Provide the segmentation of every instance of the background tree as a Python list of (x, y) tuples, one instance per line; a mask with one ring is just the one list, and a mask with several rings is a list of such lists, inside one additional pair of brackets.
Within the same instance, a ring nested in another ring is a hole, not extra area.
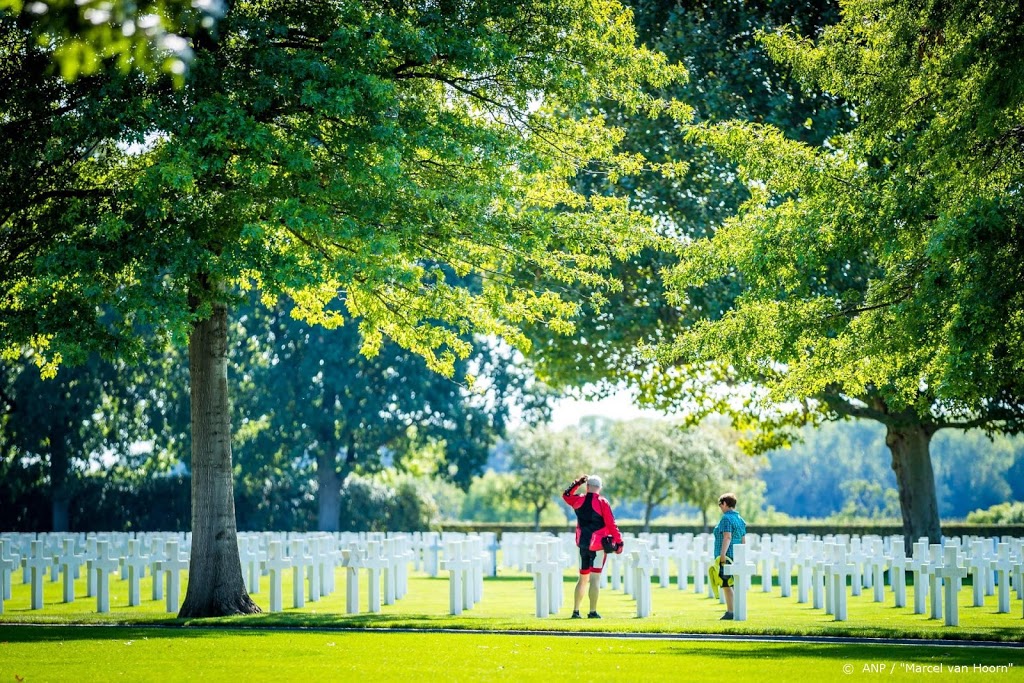
[(627, 499), (639, 500), (643, 506), (643, 530), (649, 532), (652, 513), (657, 506), (677, 500), (684, 486), (683, 481), (691, 476), (688, 467), (694, 463), (687, 452), (694, 446), (692, 436), (678, 425), (663, 420), (633, 420), (612, 425), (607, 447), (614, 468), (617, 494)]
[[(34, 529), (69, 532), (72, 500), (80, 490), (83, 475), (90, 469), (113, 470), (118, 466), (152, 471), (147, 454), (139, 454), (134, 449), (138, 443), (152, 439), (152, 432), (144, 414), (143, 405), (134, 391), (136, 384), (133, 370), (120, 363), (106, 362), (93, 353), (83, 365), (60, 368), (52, 379), (44, 380), (24, 357), (20, 363), (0, 362), (0, 387), (4, 416), (0, 429), (0, 444), (10, 476), (22, 479), (25, 485), (44, 488), (49, 504), (49, 517), (35, 521)], [(30, 481), (16, 475), (20, 468), (22, 475), (37, 471), (43, 474), (43, 480)], [(37, 461), (40, 468), (24, 466)], [(8, 512), (15, 515), (13, 506)]]
[(375, 356), (367, 358), (359, 353), (362, 341), (355, 325), (329, 329), (303, 322), (290, 315), (295, 307), (280, 305), (270, 310), (255, 302), (239, 310), (238, 339), (232, 355), (232, 374), (237, 377), (235, 394), (236, 456), (242, 476), (251, 476), (257, 488), (283, 464), (291, 471), (286, 475), (314, 477), (319, 531), (338, 531), (342, 485), (349, 473), (370, 474), (384, 466), (383, 457), (399, 466), (402, 454), (430, 441), (441, 444), (442, 461), (434, 466), (440, 475), (464, 485), (484, 468), (489, 448), (503, 435), (511, 406), (521, 404), (528, 414), (534, 400), (527, 394), (528, 373), (492, 344), (476, 344), (470, 357), (456, 362), (455, 372), (460, 378), (472, 373), (478, 377), (475, 390), (430, 370), (421, 357), (387, 341)]
[(511, 436), (510, 467), (518, 482), (511, 496), (531, 508), (535, 530), (539, 530), (541, 515), (554, 501), (558, 501), (565, 486), (582, 473), (598, 473), (605, 457), (596, 443), (585, 440), (572, 428), (554, 431), (543, 427), (521, 429)]
[[(542, 319), (554, 329), (569, 332), (580, 302), (534, 281), (514, 281), (511, 273), (543, 273), (565, 283), (614, 284), (592, 271), (638, 251), (649, 239), (649, 224), (616, 199), (580, 196), (570, 184), (581, 168), (594, 162), (613, 175), (636, 170), (642, 160), (615, 152), (618, 133), (584, 111), (584, 104), (606, 96), (641, 114), (663, 111), (666, 104), (641, 90), (642, 83), (663, 84), (683, 73), (655, 54), (637, 47), (628, 15), (613, 1), (495, 3), (483, 1), (449, 7), (360, 2), (329, 6), (286, 2), (233, 2), (214, 33), (202, 30), (194, 37), (195, 57), (183, 88), (154, 83), (128, 88), (106, 73), (81, 101), (56, 92), (52, 79), (34, 79), (6, 101), (5, 120), (21, 122), (20, 101), (38, 100), (42, 156), (65, 130), (89, 141), (62, 161), (68, 181), (55, 195), (31, 172), (21, 185), (25, 199), (4, 216), (5, 257), (17, 266), (0, 301), (0, 330), (7, 354), (27, 345), (50, 361), (80, 357), (90, 348), (124, 356), (141, 354), (140, 325), (153, 325), (165, 339), (189, 340), (193, 558), (181, 617), (255, 612), (245, 591), (237, 555), (227, 377), (228, 311), (244, 288), (257, 288), (269, 298), (289, 295), (303, 320), (332, 327), (358, 319), (365, 355), (377, 354), (385, 336), (425, 358), (430, 369), (451, 374), (457, 358), (469, 355), (465, 332), (500, 336), (524, 348), (528, 343), (517, 326)], [(46, 62), (50, 56), (23, 30), (6, 22), (4, 56), (16, 74), (24, 61)], [(441, 264), (481, 279), (479, 292), (450, 282)], [(85, 113), (98, 106), (103, 127)]]
[(681, 301), (690, 289), (725, 279), (742, 279), (744, 292), (721, 316), (711, 316), (666, 345), (662, 358), (695, 374), (709, 372), (760, 385), (766, 391), (749, 394), (765, 415), (785, 401), (801, 401), (804, 410), (796, 419), (858, 417), (883, 423), (899, 490), (905, 538), (941, 538), (930, 442), (939, 429), (981, 427), (1014, 433), (1022, 428), (1022, 281), (1020, 176), (1023, 163), (1019, 116), (1024, 90), (1014, 75), (1022, 72), (1024, 54), (1016, 44), (1022, 21), (1017, 4), (998, 2), (981, 9), (963, 2), (922, 7), (908, 2), (890, 2), (883, 13), (866, 3), (846, 2), (842, 20), (814, 42), (790, 28), (762, 35), (766, 48), (804, 82), (846, 99), (857, 112), (858, 125), (820, 147), (793, 140), (772, 126), (733, 123), (692, 129), (691, 137), (736, 160), (752, 199), (712, 237), (681, 246), (681, 264), (669, 279)]
[[(718, 318), (742, 289), (741, 280), (724, 279), (685, 290), (685, 297), (673, 297), (661, 275), (678, 262), (674, 241), (708, 236), (749, 197), (746, 186), (736, 182), (737, 163), (715, 147), (683, 135), (677, 122), (666, 117), (653, 122), (632, 116), (628, 110), (606, 99), (590, 105), (625, 133), (623, 148), (653, 160), (685, 162), (683, 172), (668, 178), (654, 172), (613, 178), (594, 168), (579, 177), (584, 191), (629, 198), (631, 205), (652, 216), (665, 241), (613, 265), (612, 274), (624, 283), (622, 291), (609, 293), (607, 303), (598, 308), (585, 308), (587, 315), (577, 322), (578, 335), (563, 337), (540, 325), (527, 328), (535, 341), (531, 354), (543, 379), (559, 387), (589, 385), (590, 393), (601, 394), (627, 385), (637, 389), (642, 401), (669, 410), (687, 410), (686, 396), (704, 392), (713, 382), (678, 384), (638, 349), (638, 344), (671, 340), (680, 330), (707, 316)], [(639, 41), (686, 66), (689, 78), (660, 87), (657, 94), (692, 104), (696, 122), (737, 120), (774, 124), (793, 138), (818, 145), (849, 126), (850, 112), (840, 98), (803, 85), (769, 57), (755, 37), (758, 30), (791, 24), (810, 36), (840, 19), (836, 0), (707, 0), (698, 2), (669, 0), (631, 0)], [(579, 297), (586, 303), (589, 289), (581, 285)]]

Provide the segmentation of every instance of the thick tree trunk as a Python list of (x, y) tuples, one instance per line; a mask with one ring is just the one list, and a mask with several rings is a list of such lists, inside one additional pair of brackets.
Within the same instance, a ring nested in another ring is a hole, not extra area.
[(908, 553), (914, 541), (926, 536), (931, 543), (939, 543), (941, 538), (940, 518), (938, 513), (934, 474), (930, 454), (930, 441), (936, 429), (928, 424), (902, 422), (887, 425), (886, 442), (892, 454), (892, 467), (896, 475), (901, 506), (905, 543)]
[(331, 452), (321, 451), (318, 455), (317, 461), (318, 499), (318, 530), (324, 532), (338, 532), (340, 527), (340, 490), (341, 480), (336, 465), (333, 448)]
[(67, 482), (70, 468), (66, 445), (63, 440), (63, 434), (54, 435), (50, 457), (52, 532), (69, 532), (69, 518), (70, 496)]
[(227, 379), (227, 311), (224, 305), (215, 305), (210, 318), (196, 324), (189, 339), (192, 437), (192, 541), (187, 592), (178, 617), (207, 617), (261, 612), (246, 592), (238, 553), (232, 477), (231, 436)]
[(644, 532), (650, 532), (650, 521), (652, 514), (654, 506), (653, 504), (646, 504), (645, 511), (643, 529)]
[(534, 529), (535, 533), (540, 531), (540, 527), (541, 515), (543, 510), (543, 506), (539, 507), (535, 506), (535, 518), (534, 522), (535, 524)]

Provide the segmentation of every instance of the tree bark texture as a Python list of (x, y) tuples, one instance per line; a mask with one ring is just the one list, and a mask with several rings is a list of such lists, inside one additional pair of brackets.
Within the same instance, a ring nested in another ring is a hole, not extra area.
[(207, 617), (261, 612), (246, 592), (238, 552), (232, 474), (231, 435), (227, 378), (227, 311), (224, 305), (215, 305), (211, 317), (195, 325), (189, 340), (192, 443), (192, 541), (187, 592), (178, 617)]
[(941, 529), (937, 503), (934, 473), (930, 456), (930, 441), (935, 432), (934, 426), (918, 423), (887, 424), (886, 442), (892, 454), (892, 467), (895, 473), (899, 492), (906, 549), (910, 552), (913, 542), (923, 537), (928, 538), (930, 543), (939, 543), (941, 538)]
[(340, 489), (341, 481), (336, 464), (336, 459), (333, 449), (329, 452), (325, 449), (319, 452), (317, 457), (318, 503), (318, 530), (324, 532), (337, 532), (340, 528)]
[(52, 532), (65, 532), (70, 531), (69, 522), (70, 494), (68, 483), (70, 464), (63, 433), (59, 433), (52, 439), (50, 460)]

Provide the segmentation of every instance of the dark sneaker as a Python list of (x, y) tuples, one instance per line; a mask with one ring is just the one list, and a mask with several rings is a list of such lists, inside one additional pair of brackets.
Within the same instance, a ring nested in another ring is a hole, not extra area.
[(570, 618), (573, 619), (580, 619), (582, 618), (579, 611), (573, 611)]
[(727, 612), (719, 619), (722, 620), (734, 620), (734, 614), (731, 612)]
[(587, 617), (591, 619), (598, 619), (602, 618), (600, 614), (595, 611), (592, 611), (588, 613)]

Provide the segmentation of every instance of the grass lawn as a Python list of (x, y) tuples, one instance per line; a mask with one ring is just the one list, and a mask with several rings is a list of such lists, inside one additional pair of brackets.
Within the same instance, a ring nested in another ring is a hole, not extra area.
[[(652, 587), (653, 617), (637, 619), (634, 602), (620, 591), (603, 590), (600, 603), (601, 620), (568, 620), (575, 577), (565, 574), (563, 607), (558, 615), (536, 619), (531, 576), (508, 571), (485, 581), (483, 600), (458, 618), (448, 615), (448, 580), (412, 574), (407, 595), (378, 614), (345, 615), (345, 571), (337, 572), (335, 593), (292, 610), (290, 580), (283, 585), (285, 612), (187, 622), (167, 613), (164, 601), (152, 601), (148, 577), (142, 584), (143, 605), (127, 607), (127, 581), (111, 580), (111, 614), (95, 614), (96, 598), (85, 598), (84, 580), (78, 580), (76, 602), (63, 605), (61, 583), (46, 583), (44, 610), (30, 610), (29, 587), (16, 576), (11, 597), (0, 616), (0, 682), (67, 680), (154, 680), (239, 678), (259, 680), (339, 678), (343, 680), (543, 680), (576, 675), (582, 662), (614, 680), (721, 680), (723, 669), (735, 680), (843, 680), (847, 666), (853, 678), (886, 674), (891, 681), (940, 674), (942, 680), (1024, 680), (1024, 647), (901, 646), (885, 644), (718, 642), (629, 639), (614, 634), (651, 633), (848, 636), (873, 638), (972, 639), (1018, 643), (1024, 640), (1021, 600), (1012, 600), (1012, 614), (995, 614), (995, 597), (989, 597), (983, 607), (970, 607), (971, 589), (962, 590), (959, 628), (895, 606), (888, 590), (885, 604), (872, 603), (871, 589), (848, 599), (848, 622), (839, 622), (793, 597), (780, 598), (778, 587), (765, 594), (757, 584), (749, 595), (748, 622), (719, 622), (723, 607), (718, 601), (685, 589)], [(358, 632), (345, 628), (547, 631), (564, 634)], [(265, 577), (255, 602), (267, 610), (270, 592)], [(589, 638), (569, 632), (607, 633), (603, 638)], [(367, 587), (364, 573), (360, 593), (365, 611)], [(75, 624), (105, 625), (109, 628), (83, 628)]]
[(827, 644), (652, 641), (612, 637), (593, 638), (511, 634), (315, 631), (287, 632), (264, 630), (0, 626), (0, 681), (238, 681), (325, 680), (348, 681), (552, 681), (578, 678), (586, 667), (597, 680), (662, 681), (751, 681), (794, 682), (873, 679), (884, 675), (887, 681), (1024, 681), (1021, 651), (1004, 648), (943, 647), (902, 647), (891, 645), (835, 645)]

